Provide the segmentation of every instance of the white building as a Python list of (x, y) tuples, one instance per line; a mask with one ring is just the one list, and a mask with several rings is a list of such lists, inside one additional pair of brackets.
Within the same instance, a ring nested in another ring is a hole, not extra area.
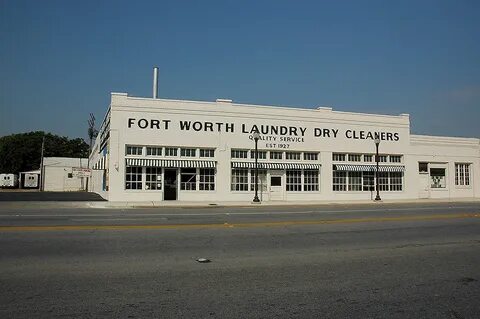
[(84, 191), (86, 188), (87, 179), (84, 177), (80, 177), (75, 174), (75, 169), (88, 168), (88, 159), (86, 158), (49, 157), (45, 157), (43, 161), (43, 171), (44, 175), (43, 180), (43, 191)]
[(257, 128), (261, 136), (258, 143), (259, 183), (259, 196), (262, 201), (331, 200), (341, 202), (351, 200), (368, 200), (375, 198), (375, 135), (381, 139), (379, 146), (379, 189), (382, 199), (449, 198), (467, 198), (480, 197), (480, 140), (475, 138), (436, 137), (410, 134), (410, 121), (408, 113), (397, 116), (340, 112), (327, 107), (308, 109), (237, 104), (229, 100), (206, 102), (129, 97), (126, 93), (112, 93), (111, 102), (91, 154), (90, 165), (94, 170), (89, 188), (111, 201), (150, 201), (159, 202), (165, 200), (194, 201), (252, 201), (254, 194), (255, 145), (252, 134)]

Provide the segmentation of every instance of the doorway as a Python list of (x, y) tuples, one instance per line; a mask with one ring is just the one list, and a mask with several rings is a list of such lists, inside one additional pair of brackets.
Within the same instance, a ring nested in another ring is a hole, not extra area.
[(164, 200), (177, 200), (177, 170), (175, 169), (165, 169), (164, 174)]
[(272, 171), (270, 175), (270, 200), (284, 200), (284, 196), (283, 175), (283, 171)]

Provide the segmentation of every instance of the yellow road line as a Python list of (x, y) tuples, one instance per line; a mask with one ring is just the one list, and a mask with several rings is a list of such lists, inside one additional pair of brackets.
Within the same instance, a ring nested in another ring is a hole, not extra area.
[(0, 232), (13, 231), (56, 231), (79, 230), (133, 230), (138, 229), (143, 230), (154, 229), (189, 229), (208, 228), (259, 227), (291, 226), (300, 225), (342, 224), (364, 223), (385, 222), (414, 221), (442, 220), (451, 219), (480, 218), (480, 213), (466, 213), (464, 214), (451, 214), (429, 215), (408, 216), (386, 217), (356, 218), (321, 220), (295, 221), (252, 222), (252, 223), (196, 224), (145, 225), (68, 225), (46, 226), (0, 226)]

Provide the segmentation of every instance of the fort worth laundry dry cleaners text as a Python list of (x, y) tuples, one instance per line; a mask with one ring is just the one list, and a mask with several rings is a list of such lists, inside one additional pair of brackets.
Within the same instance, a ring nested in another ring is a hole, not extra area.
[[(289, 148), (289, 143), (303, 143), (308, 130), (306, 127), (296, 126), (272, 125), (257, 125), (241, 124), (237, 126), (233, 123), (190, 121), (179, 120), (177, 125), (181, 131), (208, 132), (218, 132), (235, 133), (237, 128), (242, 134), (248, 134), (249, 138), (253, 140), (253, 133), (257, 130), (260, 134), (260, 140), (265, 141), (267, 148)], [(361, 130), (355, 130), (347, 129), (342, 134), (348, 139), (357, 139), (361, 140), (370, 139), (374, 140), (377, 135), (383, 141), (400, 141), (399, 133), (395, 132), (376, 132)], [(128, 128), (137, 127), (141, 129), (169, 130), (172, 125), (172, 120), (143, 119), (128, 118)], [(340, 130), (333, 128), (323, 128), (315, 127), (311, 132), (312, 136), (318, 138), (335, 138), (339, 137)]]

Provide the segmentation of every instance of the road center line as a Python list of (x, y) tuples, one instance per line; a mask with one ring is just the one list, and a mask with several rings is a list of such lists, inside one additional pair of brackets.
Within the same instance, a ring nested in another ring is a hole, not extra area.
[[(289, 211), (252, 212), (230, 212), (208, 213), (130, 213), (112, 213), (108, 214), (104, 213), (92, 214), (26, 214), (17, 213), (0, 214), (0, 218), (25, 217), (106, 217), (132, 217), (136, 216), (140, 217), (157, 216), (211, 216), (234, 215), (283, 215), (294, 214), (298, 215), (309, 214), (330, 214), (341, 213), (384, 212), (386, 211), (391, 212), (410, 211), (414, 208), (409, 207), (403, 208), (390, 208), (382, 207), (384, 208), (362, 209), (348, 209), (328, 210)], [(471, 209), (480, 210), (479, 208), (470, 206), (460, 206), (458, 207), (415, 207), (415, 211), (424, 210), (451, 210), (452, 208), (459, 209)]]
[(472, 213), (468, 214), (455, 214), (412, 216), (382, 217), (362, 218), (353, 218), (325, 220), (297, 221), (260, 222), (254, 223), (224, 223), (198, 224), (144, 225), (68, 225), (46, 226), (0, 226), (0, 232), (17, 231), (57, 231), (80, 230), (130, 230), (141, 229), (145, 230), (150, 229), (182, 229), (205, 228), (229, 228), (240, 227), (242, 228), (257, 227), (293, 226), (298, 225), (344, 224), (363, 223), (386, 222), (416, 221), (439, 220), (474, 218), (480, 218), (480, 213)]

